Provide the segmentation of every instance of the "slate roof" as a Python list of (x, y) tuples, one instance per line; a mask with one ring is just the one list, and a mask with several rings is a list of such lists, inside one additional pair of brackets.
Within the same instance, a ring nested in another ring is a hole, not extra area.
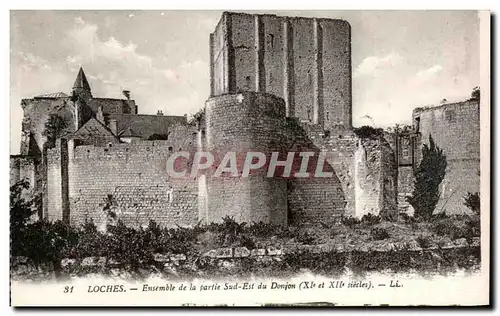
[(121, 132), (119, 134), (120, 137), (141, 137), (141, 135), (137, 133), (132, 129), (130, 127), (128, 128), (127, 128)]
[(141, 137), (142, 139), (146, 139), (154, 134), (168, 135), (171, 126), (177, 124), (186, 124), (187, 122), (186, 117), (182, 116), (149, 115), (133, 114), (115, 114), (117, 113), (108, 115), (108, 120), (112, 118), (116, 120), (118, 134), (123, 137), (121, 133), (129, 129), (134, 133), (136, 137)]
[(80, 68), (73, 86), (73, 88), (81, 88), (85, 90), (90, 91), (91, 89), (88, 81), (86, 77), (82, 67), (80, 67)]
[(129, 104), (128, 106), (127, 100), (122, 99), (102, 98), (93, 98), (87, 103), (96, 114), (99, 107), (102, 106), (103, 113), (107, 113), (111, 114), (116, 113), (122, 113), (125, 111), (130, 111)]
[(104, 135), (108, 136), (112, 136), (116, 138), (116, 135), (105, 125), (101, 122), (95, 118), (92, 118), (88, 121), (76, 131), (71, 135), (74, 136), (82, 136), (86, 135), (93, 134), (95, 135), (104, 133)]
[(33, 98), (38, 99), (45, 98), (48, 99), (67, 98), (69, 97), (68, 95), (62, 92), (57, 92), (55, 93), (50, 93), (38, 95)]

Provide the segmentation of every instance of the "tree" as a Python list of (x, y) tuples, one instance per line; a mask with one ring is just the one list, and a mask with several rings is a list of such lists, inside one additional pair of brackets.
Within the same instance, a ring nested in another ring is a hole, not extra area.
[(439, 200), (440, 193), (439, 190), (439, 186), (445, 176), (447, 164), (446, 157), (440, 148), (436, 146), (431, 135), (429, 135), (429, 145), (425, 144), (422, 149), (422, 159), (418, 167), (414, 172), (415, 180), (415, 184), (412, 196), (408, 197), (408, 201), (413, 207), (415, 212), (415, 216), (426, 220), (430, 219)]
[(29, 188), (29, 182), (25, 180), (22, 180), (10, 187), (10, 222), (11, 244), (11, 252), (13, 256), (22, 255), (24, 248), (24, 237), (26, 234), (29, 221), (36, 211), (37, 210), (33, 207), (34, 199), (27, 199), (23, 196), (23, 192)]
[(471, 96), (470, 100), (478, 100), (479, 102), (480, 98), (480, 87), (476, 86), (475, 88), (474, 86), (472, 93), (471, 91)]
[(202, 108), (196, 112), (191, 118), (188, 122), (188, 125), (190, 125), (194, 126), (203, 120), (205, 116), (205, 108)]
[(51, 114), (45, 124), (45, 129), (43, 135), (47, 137), (46, 148), (52, 148), (56, 145), (56, 140), (62, 136), (64, 131), (67, 127), (67, 122), (60, 116), (56, 114)]
[(383, 129), (379, 128), (374, 128), (370, 126), (365, 125), (358, 128), (354, 128), (353, 131), (357, 136), (361, 138), (378, 139), (383, 136)]
[(10, 210), (11, 256), (23, 256), (32, 260), (32, 262), (36, 264), (51, 262), (58, 277), (61, 270), (60, 262), (63, 256), (64, 251), (72, 247), (76, 244), (78, 236), (75, 231), (61, 221), (57, 221), (53, 223), (42, 220), (31, 222), (32, 216), (36, 211), (37, 197), (30, 198), (28, 195), (24, 194), (25, 190), (29, 188), (29, 183), (23, 180), (10, 187)]

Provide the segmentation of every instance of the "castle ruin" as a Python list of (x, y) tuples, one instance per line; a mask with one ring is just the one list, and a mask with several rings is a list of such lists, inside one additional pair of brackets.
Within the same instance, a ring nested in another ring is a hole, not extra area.
[[(220, 222), (227, 215), (240, 222), (264, 222), (282, 225), (302, 225), (333, 224), (342, 216), (385, 215), (397, 214), (398, 207), (406, 207), (404, 197), (411, 193), (413, 169), (418, 165), (421, 144), (431, 133), (451, 160), (439, 207), (465, 209), (460, 200), (465, 192), (479, 192), (479, 175), (473, 174), (479, 166), (479, 103), (474, 101), (415, 111), (413, 128), (404, 134), (386, 133), (384, 137), (357, 136), (352, 126), (351, 32), (349, 23), (341, 20), (242, 14), (225, 12), (210, 38), (210, 96), (206, 102), (204, 116), (196, 122), (188, 122), (185, 116), (142, 115), (130, 92), (125, 90), (123, 99), (95, 98), (82, 68), (78, 74), (71, 94), (59, 93), (43, 95), (21, 101), (24, 112), (20, 155), (11, 156), (11, 183), (27, 178), (35, 190), (42, 193), (43, 201), (39, 216), (48, 220), (61, 220), (72, 225), (79, 225), (90, 219), (99, 225), (108, 223), (110, 212), (130, 226), (145, 226), (151, 219), (165, 226), (190, 226), (200, 223)], [(326, 168), (334, 174), (328, 178), (270, 178), (258, 172), (247, 178), (211, 177), (209, 171), (194, 177), (171, 179), (166, 172), (166, 161), (175, 152), (186, 151), (193, 154), (203, 150), (219, 153), (229, 151), (294, 152), (309, 151), (326, 154)], [(55, 115), (65, 122), (54, 140), (46, 130), (46, 123)]]

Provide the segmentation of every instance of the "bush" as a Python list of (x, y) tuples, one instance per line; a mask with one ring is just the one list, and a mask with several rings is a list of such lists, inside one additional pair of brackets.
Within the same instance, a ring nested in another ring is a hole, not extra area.
[(358, 128), (354, 128), (353, 131), (358, 137), (363, 138), (374, 139), (378, 139), (383, 136), (383, 129), (379, 128), (374, 128), (370, 126), (363, 126)]
[(421, 248), (428, 248), (432, 246), (433, 244), (432, 239), (428, 236), (420, 236), (416, 238), (417, 243), (418, 243)]
[(361, 219), (359, 219), (351, 216), (347, 217), (342, 217), (341, 219), (341, 223), (346, 226), (350, 228), (353, 228), (357, 226), (361, 225), (364, 227), (370, 227), (380, 223), (381, 221), (381, 217), (377, 215), (374, 215), (370, 213), (364, 215)]
[(461, 226), (459, 226), (460, 223), (454, 220), (450, 217), (446, 217), (448, 218), (441, 219), (437, 221), (433, 224), (431, 229), (436, 235), (441, 236), (448, 236), (453, 240), (466, 237), (465, 226), (463, 222)]
[(205, 118), (205, 109), (204, 107), (200, 109), (188, 120), (188, 125), (195, 126)]
[(465, 232), (466, 237), (465, 237), (469, 243), (471, 243), (473, 237), (480, 237), (481, 235), (481, 231), (480, 218), (478, 215), (474, 216), (473, 216), (466, 220), (466, 234)]
[(390, 236), (390, 235), (385, 228), (373, 228), (371, 231), (371, 235), (374, 241), (375, 240), (383, 240), (391, 237)]
[(83, 258), (93, 256), (103, 256), (107, 255), (106, 250), (106, 246), (108, 242), (107, 236), (98, 231), (92, 220), (88, 221), (86, 220), (84, 224), (76, 230), (78, 240), (75, 246), (71, 248), (65, 250), (64, 256), (70, 258)]
[(108, 234), (110, 242), (108, 244), (106, 249), (108, 258), (124, 264), (131, 267), (133, 270), (137, 270), (142, 264), (150, 264), (154, 262), (153, 257), (153, 248), (151, 244), (152, 240), (146, 236), (145, 232), (142, 228), (138, 230), (128, 227), (120, 219), (115, 226), (108, 226)]
[(480, 197), (479, 192), (473, 193), (468, 192), (466, 196), (464, 196), (464, 202), (463, 204), (467, 207), (475, 214), (480, 214)]
[(413, 216), (411, 216), (406, 213), (402, 213), (401, 212), (400, 217), (405, 223), (406, 224), (413, 225), (411, 226), (418, 224), (420, 219)]
[(161, 246), (163, 250), (174, 253), (182, 253), (187, 254), (193, 252), (193, 245), (196, 243), (197, 237), (201, 230), (188, 228), (178, 227), (179, 228), (166, 230), (162, 233), (167, 235), (164, 237), (165, 241)]
[(24, 240), (28, 227), (28, 223), (32, 215), (34, 215), (35, 211), (33, 207), (34, 202), (33, 199), (26, 199), (22, 196), (24, 191), (29, 188), (29, 182), (22, 180), (10, 187), (10, 227), (11, 249), (11, 254), (14, 256), (21, 256), (25, 251)]
[(297, 237), (297, 241), (305, 245), (311, 245), (315, 243), (316, 239), (317, 236), (315, 234), (308, 230), (304, 231), (299, 231), (299, 233)]
[(257, 222), (259, 223), (254, 223), (246, 227), (245, 232), (252, 235), (252, 236), (264, 238), (267, 237), (281, 235), (283, 232), (283, 228), (280, 226), (275, 225), (262, 222)]
[(57, 274), (61, 271), (60, 262), (64, 254), (76, 244), (78, 240), (78, 236), (76, 231), (61, 221), (57, 221), (53, 223), (42, 220), (28, 225), (23, 238), (23, 245), (24, 247), (21, 255), (28, 257), (30, 259), (37, 265), (45, 263), (52, 263)]
[(366, 214), (361, 218), (361, 223), (365, 225), (363, 226), (373, 226), (381, 222), (381, 217), (370, 213)]
[(398, 212), (387, 208), (383, 208), (385, 209), (381, 210), (379, 215), (380, 219), (386, 221), (391, 222), (395, 222), (398, 220), (399, 216), (398, 217)]
[(440, 195), (439, 186), (445, 176), (447, 163), (446, 158), (441, 149), (435, 145), (434, 141), (431, 135), (429, 135), (429, 145), (425, 144), (422, 149), (422, 159), (414, 174), (415, 176), (415, 183), (412, 195), (408, 198), (408, 202), (411, 204), (415, 211), (415, 217), (419, 217), (425, 220), (429, 220), (430, 219), (439, 200)]
[(346, 217), (342, 217), (341, 219), (341, 223), (346, 226), (352, 228), (360, 224), (361, 222), (360, 220), (354, 217), (350, 216)]

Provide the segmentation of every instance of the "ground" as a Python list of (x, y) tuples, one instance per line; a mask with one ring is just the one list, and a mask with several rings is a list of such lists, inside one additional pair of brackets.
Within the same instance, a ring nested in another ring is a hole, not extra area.
[[(227, 217), (222, 224), (200, 225), (193, 228), (163, 229), (152, 222), (148, 228), (136, 230), (119, 224), (110, 228), (106, 234), (98, 232), (89, 224), (84, 228), (63, 233), (67, 236), (73, 234), (70, 242), (60, 249), (60, 254), (55, 261), (38, 263), (39, 268), (31, 268), (30, 259), (18, 260), (12, 266), (14, 277), (34, 279), (50, 276), (53, 270), (57, 270), (57, 277), (81, 276), (95, 273), (113, 276), (131, 276), (140, 278), (157, 275), (173, 278), (221, 278), (231, 276), (266, 276), (285, 277), (305, 271), (328, 276), (339, 275), (350, 271), (359, 275), (371, 272), (442, 274), (452, 273), (458, 270), (475, 271), (480, 266), (479, 215), (436, 216), (430, 221), (417, 221), (411, 217), (394, 222), (382, 221), (379, 217), (369, 216), (360, 221), (352, 218), (346, 218), (331, 227), (279, 227), (261, 223), (249, 225), (238, 223)], [(58, 259), (62, 267), (54, 269), (54, 264)]]

